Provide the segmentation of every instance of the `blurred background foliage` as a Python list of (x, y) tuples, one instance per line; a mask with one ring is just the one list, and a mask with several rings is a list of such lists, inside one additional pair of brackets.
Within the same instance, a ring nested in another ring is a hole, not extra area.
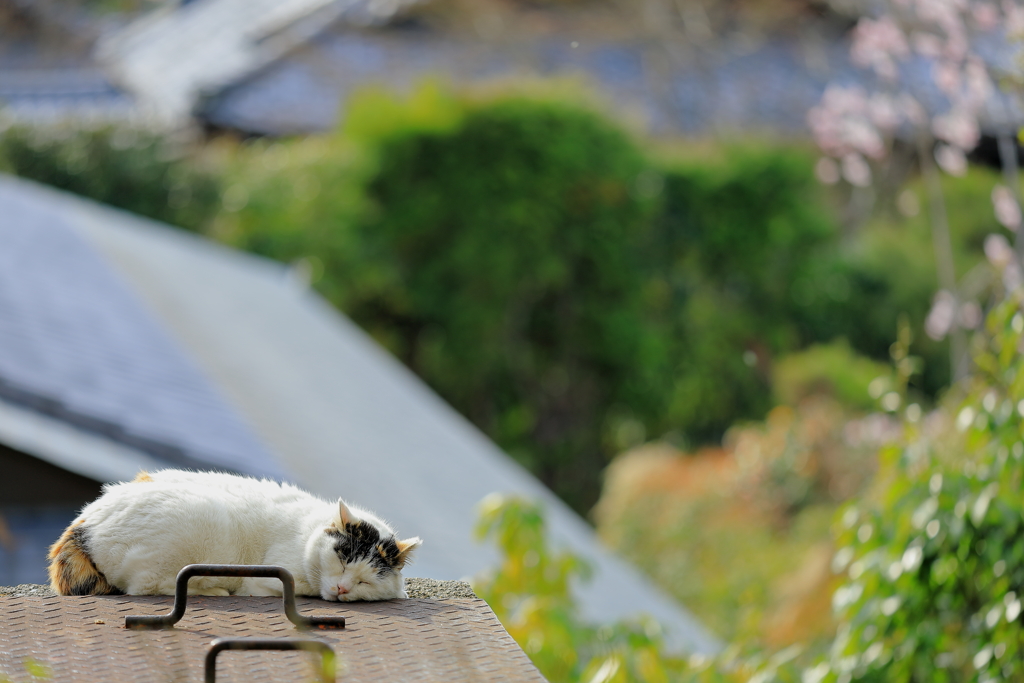
[(666, 650), (658, 624), (652, 621), (621, 622), (597, 628), (591, 626), (582, 618), (572, 592), (573, 583), (587, 578), (588, 566), (570, 553), (549, 547), (542, 509), (532, 502), (496, 494), (482, 501), (477, 531), (480, 538), (495, 543), (501, 555), (501, 562), (493, 571), (473, 581), (474, 591), (489, 603), (504, 626), (530, 656), (546, 678), (553, 683), (584, 681), (617, 682), (678, 680), (690, 670), (687, 658)]
[[(496, 543), (504, 558), (497, 569), (474, 584), (551, 681), (836, 681), (1018, 681), (1024, 673), (1020, 650), (1024, 637), (1021, 620), (1024, 585), (1024, 514), (1019, 495), (1024, 469), (1024, 377), (1019, 349), (1024, 337), (1023, 299), (1017, 295), (995, 307), (974, 339), (975, 370), (927, 416), (916, 403), (874, 425), (837, 420), (838, 405), (804, 403), (797, 410), (775, 409), (766, 422), (730, 436), (725, 449), (685, 457), (666, 447), (645, 447), (615, 461), (597, 516), (605, 537), (693, 606), (736, 643), (715, 657), (682, 658), (668, 651), (658, 630), (648, 625), (623, 623), (597, 631), (582, 623), (564, 582), (579, 573), (578, 559), (548, 548), (540, 510), (522, 501), (489, 499), (482, 504), (481, 532)], [(849, 490), (862, 493), (839, 506), (820, 489), (843, 479), (834, 457), (849, 465), (850, 447), (839, 444), (839, 433), (862, 438), (853, 448), (880, 454), (878, 472), (847, 471)], [(896, 372), (889, 378), (891, 393), (903, 397), (912, 370), (909, 327), (904, 327), (892, 350)], [(785, 574), (794, 553), (811, 556), (795, 573)], [(773, 596), (755, 593), (765, 587), (776, 589)]]
[[(459, 95), (428, 81), (403, 100), (380, 90), (365, 90), (351, 101), (344, 126), (330, 137), (244, 145), (227, 153), (223, 207), (211, 233), (231, 244), (298, 265), (324, 294), (581, 513), (589, 510), (599, 495), (601, 470), (616, 453), (655, 437), (683, 444), (715, 443), (736, 420), (761, 418), (774, 403), (773, 366), (777, 358), (812, 344), (847, 338), (850, 352), (884, 359), (900, 312), (919, 326), (928, 309), (934, 274), (915, 243), (901, 253), (916, 263), (893, 268), (894, 252), (872, 246), (876, 227), (844, 238), (829, 197), (814, 180), (810, 150), (755, 141), (714, 148), (697, 159), (647, 150), (649, 145), (585, 105), (547, 94)], [(939, 344), (921, 350), (939, 356), (946, 350)], [(921, 388), (931, 396), (941, 379)]]
[(1022, 483), (1024, 387), (1020, 349), (1024, 325), (1018, 293), (992, 309), (984, 329), (973, 338), (975, 370), (928, 419), (907, 421), (903, 434), (880, 451), (880, 473), (864, 500), (846, 508), (839, 520), (834, 569), (846, 579), (832, 600), (842, 625), (826, 660), (817, 665), (818, 680), (1019, 680), (1024, 674), (1020, 596), (1024, 590), (1024, 513), (1019, 494)]
[[(601, 470), (616, 453), (654, 438), (685, 444), (716, 443), (736, 420), (761, 419), (776, 402), (796, 400), (774, 380), (776, 362), (796, 350), (844, 339), (847, 359), (791, 356), (785, 366), (792, 376), (856, 364), (861, 357), (884, 359), (900, 313), (920, 330), (936, 281), (925, 219), (886, 208), (852, 235), (841, 230), (836, 198), (816, 183), (810, 149), (755, 141), (702, 147), (698, 154), (656, 148), (585, 105), (550, 93), (465, 95), (426, 81), (405, 99), (376, 88), (362, 91), (350, 103), (344, 125), (328, 136), (275, 141), (219, 139), (203, 148), (141, 132), (106, 129), (42, 133), (12, 128), (0, 138), (0, 164), (10, 171), (192, 230), (295, 266), (318, 289), (575, 508), (586, 513), (599, 496)], [(947, 180), (950, 210), (965, 271), (981, 261), (981, 241), (995, 219), (969, 211), (992, 181), (988, 172)], [(948, 382), (947, 346), (921, 335), (916, 352), (927, 360), (917, 388), (928, 399)], [(841, 400), (863, 408), (865, 397), (836, 376), (829, 389)]]
[(208, 229), (221, 204), (220, 174), (196, 158), (188, 145), (149, 131), (118, 127), (79, 128), (70, 124), (43, 128), (9, 127), (0, 137), (0, 170), (34, 180), (188, 230), (201, 231)]
[[(542, 512), (526, 501), (488, 500), (479, 532), (499, 545), (503, 563), (475, 586), (551, 681), (744, 680), (964, 680), (1020, 677), (1017, 653), (1024, 562), (1018, 553), (1021, 420), (1018, 346), (1024, 325), (1015, 300), (994, 311), (985, 329), (972, 332), (978, 361), (967, 385), (949, 394), (949, 345), (923, 334), (937, 277), (921, 182), (910, 174), (858, 213), (856, 190), (822, 186), (814, 177), (815, 152), (802, 144), (748, 139), (693, 143), (644, 139), (572, 94), (523, 90), (462, 94), (428, 81), (403, 98), (379, 89), (362, 90), (349, 102), (344, 123), (329, 135), (280, 140), (215, 138), (204, 144), (115, 129), (5, 130), (0, 138), (0, 168), (182, 227), (285, 263), (396, 355), (452, 404), (580, 512), (590, 512), (601, 536), (735, 646), (713, 660), (687, 659), (668, 652), (655, 624), (639, 622), (598, 629), (583, 622), (570, 589), (587, 574), (580, 560), (547, 547)], [(984, 296), (994, 280), (984, 256), (985, 236), (999, 229), (989, 204), (996, 173), (973, 165), (964, 176), (942, 178), (958, 271)]]

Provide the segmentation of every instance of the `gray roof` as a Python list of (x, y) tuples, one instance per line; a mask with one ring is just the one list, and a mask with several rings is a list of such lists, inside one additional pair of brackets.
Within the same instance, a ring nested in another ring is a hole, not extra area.
[[(116, 81), (137, 96), (139, 105), (165, 122), (181, 124), (194, 115), (212, 124), (261, 134), (282, 135), (328, 130), (336, 124), (341, 105), (354, 88), (373, 81), (400, 87), (424, 76), (441, 74), (462, 83), (526, 74), (583, 76), (627, 116), (644, 120), (652, 130), (695, 133), (746, 129), (806, 133), (806, 112), (817, 103), (830, 82), (875, 87), (872, 74), (851, 64), (847, 39), (840, 37), (801, 41), (781, 37), (754, 44), (744, 38), (718, 40), (713, 46), (697, 48), (677, 38), (622, 41), (580, 40), (570, 31), (538, 37), (527, 36), (491, 41), (454, 36), (428, 30), (362, 31), (367, 24), (384, 23), (401, 7), (419, 0), (206, 0), (177, 7), (171, 4), (101, 41), (99, 55)], [(932, 112), (944, 111), (950, 105), (932, 81), (933, 63), (918, 56), (902, 64), (902, 84)], [(1005, 130), (1024, 119), (1018, 98), (996, 93), (991, 96), (981, 117), (987, 130)], [(997, 35), (979, 37), (977, 49), (991, 66), (1014, 74), (1020, 46)]]
[[(712, 652), (721, 646), (688, 613), (631, 566), (606, 550), (586, 523), (364, 333), (301, 283), (286, 266), (217, 246), (198, 237), (20, 180), (0, 178), (0, 206), (17, 206), (16, 221), (7, 221), (7, 231), (38, 230), (39, 223), (61, 223), (102, 254), (128, 287), (238, 411), (299, 484), (324, 497), (345, 497), (380, 514), (394, 523), (402, 535), (419, 535), (426, 540), (409, 574), (439, 579), (461, 579), (495, 565), (496, 551), (472, 539), (479, 501), (492, 492), (517, 493), (537, 500), (545, 506), (554, 538), (594, 562), (594, 581), (579, 590), (586, 615), (602, 623), (646, 611), (667, 626), (672, 643), (693, 651)], [(79, 285), (73, 277), (46, 286), (50, 292)], [(82, 315), (67, 307), (59, 308), (74, 321)]]
[[(81, 121), (126, 121), (145, 126), (186, 126), (196, 117), (211, 124), (260, 134), (283, 135), (327, 130), (336, 125), (343, 102), (355, 87), (378, 81), (400, 88), (424, 76), (441, 74), (460, 83), (526, 74), (583, 76), (623, 114), (657, 132), (699, 133), (765, 129), (794, 134), (806, 133), (806, 112), (817, 103), (829, 82), (874, 87), (871, 74), (851, 64), (847, 42), (839, 36), (799, 41), (788, 38), (768, 39), (761, 43), (725, 38), (705, 47), (640, 38), (629, 41), (577, 40), (572, 31), (538, 37), (527, 36), (489, 41), (428, 30), (363, 31), (366, 26), (385, 24), (413, 0), (207, 0), (189, 3), (168, 3), (103, 35), (94, 54), (57, 68), (29, 68), (33, 60), (7, 58), (0, 50), (0, 104), (7, 118), (30, 123), (72, 118)], [(950, 104), (933, 83), (931, 62), (916, 56), (901, 65), (903, 86), (933, 112), (944, 111)], [(1006, 91), (992, 94), (981, 117), (987, 132), (1015, 130), (1024, 117), (1020, 99)], [(994, 69), (1014, 74), (1020, 47), (994, 34), (978, 39), (977, 50)]]
[(91, 44), (96, 22), (77, 5), (49, 6), (53, 3), (29, 1), (16, 3), (15, 13), (25, 12), (31, 17), (44, 17), (35, 26), (30, 19), (22, 30), (9, 24), (0, 29), (0, 130), (10, 123), (51, 124), (67, 121), (90, 124), (132, 121), (135, 115), (134, 102), (130, 95), (116, 87), (91, 56)]
[(56, 123), (67, 120), (90, 123), (107, 123), (133, 120), (135, 110), (133, 99), (126, 93), (115, 87), (99, 68), (89, 65), (51, 67), (47, 66), (19, 67), (0, 63), (0, 107), (4, 121), (35, 124)]
[[(574, 48), (565, 35), (511, 46), (457, 40), (427, 31), (365, 33), (339, 23), (310, 41), (208, 96), (195, 113), (204, 120), (222, 126), (271, 136), (331, 130), (337, 123), (344, 102), (354, 89), (371, 82), (401, 88), (426, 76), (442, 74), (459, 82), (474, 82), (526, 72), (546, 76), (581, 76), (612, 100), (609, 107), (644, 120), (653, 131), (700, 133), (766, 129), (793, 134), (805, 134), (807, 111), (818, 104), (829, 83), (874, 87), (874, 77), (850, 62), (848, 41), (840, 38), (826, 45), (804, 45), (792, 40), (771, 40), (752, 48), (723, 41), (687, 63), (669, 63), (667, 70), (651, 69), (651, 57), (658, 54), (656, 42), (582, 44)], [(931, 79), (932, 62), (916, 56), (902, 64), (903, 85), (931, 112), (945, 111), (950, 104)], [(992, 93), (981, 118), (987, 130), (1003, 130), (1024, 119), (1019, 99), (1007, 91)], [(992, 41), (984, 45), (985, 58), (993, 65), (1011, 61), (1020, 48)]]
[(5, 247), (0, 252), (0, 398), (147, 454), (162, 463), (184, 466), (222, 469), (283, 478), (285, 472), (235, 412), (104, 259), (83, 239), (60, 208), (41, 203), (18, 181), (0, 183), (0, 241)]

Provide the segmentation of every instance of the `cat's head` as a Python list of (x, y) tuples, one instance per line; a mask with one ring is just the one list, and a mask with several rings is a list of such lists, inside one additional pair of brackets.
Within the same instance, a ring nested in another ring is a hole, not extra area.
[(406, 597), (401, 569), (411, 560), (412, 552), (422, 543), (419, 537), (400, 540), (386, 529), (354, 515), (341, 499), (337, 517), (324, 531), (326, 542), (321, 544), (320, 573), (320, 591), (322, 599), (339, 601), (380, 600)]

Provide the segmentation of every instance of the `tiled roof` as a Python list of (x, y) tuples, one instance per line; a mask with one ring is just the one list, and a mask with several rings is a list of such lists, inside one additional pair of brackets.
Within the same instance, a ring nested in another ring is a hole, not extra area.
[(91, 66), (59, 67), (12, 68), (5, 64), (0, 64), (0, 109), (4, 118), (13, 122), (48, 123), (69, 119), (78, 121), (105, 122), (130, 120), (134, 113), (134, 101), (128, 94), (116, 88), (99, 69)]
[(221, 469), (282, 478), (286, 472), (113, 269), (69, 224), (67, 215), (23, 181), (5, 178), (0, 183), (0, 329), (0, 398), (143, 452), (168, 465)]
[[(73, 17), (66, 31), (38, 30), (20, 33), (0, 27), (0, 128), (10, 123), (49, 124), (69, 120), (92, 123), (120, 122), (132, 118), (134, 111), (133, 100), (129, 95), (112, 84), (106, 74), (90, 57), (90, 36), (93, 28), (84, 17)], [(50, 12), (49, 3), (29, 3), (33, 10)], [(77, 6), (62, 13), (52, 7), (53, 14), (76, 14)], [(69, 35), (73, 29), (79, 31), (75, 36)]]
[[(582, 76), (608, 98), (611, 110), (617, 107), (631, 115), (641, 114), (652, 130), (700, 134), (715, 131), (768, 129), (788, 133), (805, 134), (807, 111), (817, 104), (829, 83), (873, 87), (873, 76), (850, 62), (848, 41), (839, 39), (827, 44), (806, 45), (790, 40), (769, 40), (755, 47), (723, 41), (700, 55), (701, 59), (667, 64), (664, 70), (650, 68), (651, 55), (658, 53), (656, 42), (588, 43), (572, 47), (569, 36), (556, 36), (508, 45), (459, 40), (431, 31), (363, 32), (340, 22), (302, 46), (212, 93), (202, 103), (196, 115), (216, 125), (264, 134), (283, 135), (331, 129), (337, 122), (341, 106), (353, 89), (371, 82), (400, 88), (416, 79), (441, 74), (457, 82), (475, 82), (527, 73), (543, 76)], [(932, 63), (918, 56), (902, 64), (904, 86), (930, 111), (941, 112), (950, 105), (932, 81)], [(987, 129), (1002, 129), (1024, 119), (1020, 103), (993, 92), (981, 117)], [(1019, 47), (991, 40), (980, 46), (988, 63), (1000, 65), (1018, 53)]]
[(399, 88), (425, 76), (441, 74), (463, 83), (527, 73), (549, 76), (581, 75), (616, 104), (634, 113), (640, 111), (654, 129), (697, 133), (715, 128), (769, 128), (788, 131), (805, 131), (806, 111), (817, 102), (830, 78), (857, 79), (843, 44), (833, 44), (822, 55), (827, 67), (817, 72), (808, 68), (798, 45), (768, 43), (747, 55), (724, 48), (708, 56), (705, 64), (675, 65), (667, 76), (657, 77), (645, 64), (651, 44), (588, 44), (573, 49), (567, 39), (551, 38), (511, 47), (478, 42), (456, 41), (432, 32), (364, 32), (339, 24), (314, 40), (207, 97), (196, 112), (202, 119), (218, 125), (262, 134), (281, 135), (328, 130), (336, 124), (343, 103), (353, 89), (372, 82)]

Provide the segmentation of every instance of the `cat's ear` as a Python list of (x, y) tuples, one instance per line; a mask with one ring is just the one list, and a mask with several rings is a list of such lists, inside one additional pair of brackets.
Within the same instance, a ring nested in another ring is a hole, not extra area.
[(399, 552), (396, 566), (400, 569), (410, 562), (413, 551), (422, 544), (422, 540), (418, 537), (414, 537), (409, 539), (396, 541)]
[(335, 521), (338, 528), (343, 530), (349, 524), (353, 523), (356, 519), (355, 517), (345, 503), (344, 500), (339, 498), (338, 504), (339, 510), (338, 516)]

